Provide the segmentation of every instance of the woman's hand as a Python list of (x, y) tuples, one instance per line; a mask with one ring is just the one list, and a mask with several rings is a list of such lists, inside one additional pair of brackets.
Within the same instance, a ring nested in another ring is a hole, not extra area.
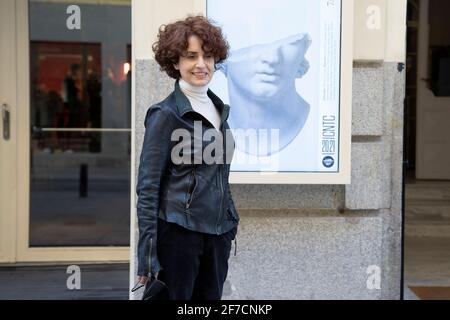
[[(131, 290), (133, 292), (134, 292), (139, 289), (146, 285), (146, 284), (149, 280), (149, 277), (145, 276), (138, 276), (137, 282)], [(156, 273), (154, 275), (156, 279), (158, 277), (158, 273)]]
[[(145, 285), (149, 279), (149, 277), (145, 276), (138, 276), (138, 282), (141, 284)], [(154, 275), (156, 279), (158, 277), (158, 273), (156, 273)]]
[(145, 285), (149, 279), (149, 277), (143, 276), (138, 276), (138, 283)]

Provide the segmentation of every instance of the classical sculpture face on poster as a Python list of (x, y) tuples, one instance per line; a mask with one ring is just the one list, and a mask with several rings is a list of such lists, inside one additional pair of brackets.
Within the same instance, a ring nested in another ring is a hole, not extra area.
[[(284, 148), (299, 134), (308, 118), (311, 105), (299, 95), (296, 89), (296, 79), (302, 78), (309, 71), (309, 63), (305, 56), (312, 40), (308, 33), (299, 33), (273, 42), (258, 44), (232, 51), (229, 58), (219, 68), (227, 78), (229, 98), (234, 110), (230, 117), (230, 122), (233, 128), (258, 130), (265, 129), (269, 131), (275, 129), (279, 129), (279, 142), (276, 150), (268, 149), (264, 152), (255, 154), (264, 156), (276, 153)], [(240, 141), (239, 134), (236, 138), (236, 145), (241, 151), (252, 154), (245, 141)]]
[[(230, 47), (228, 58), (216, 67), (216, 74), (210, 86), (211, 90), (221, 96), (230, 107), (228, 122), (235, 140), (235, 154), (230, 169), (239, 176), (241, 172), (271, 174), (283, 173), (301, 176), (307, 173), (338, 173), (340, 169), (340, 151), (344, 150), (348, 160), (349, 154), (345, 148), (341, 148), (341, 130), (348, 131), (352, 124), (347, 117), (352, 104), (340, 105), (352, 93), (346, 81), (351, 81), (351, 70), (347, 64), (342, 68), (342, 43), (346, 43), (350, 31), (344, 34), (341, 29), (346, 25), (342, 18), (344, 12), (341, 0), (280, 0), (276, 2), (269, 0), (206, 0), (206, 15), (221, 27)], [(351, 138), (346, 134), (346, 146)]]

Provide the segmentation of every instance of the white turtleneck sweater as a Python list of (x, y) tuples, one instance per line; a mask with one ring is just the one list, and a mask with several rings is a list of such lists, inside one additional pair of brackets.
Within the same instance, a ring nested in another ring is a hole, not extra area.
[(183, 92), (190, 102), (193, 110), (201, 114), (219, 131), (220, 125), (220, 114), (207, 94), (208, 86), (194, 86), (188, 83), (182, 79), (180, 79), (179, 83), (181, 91)]

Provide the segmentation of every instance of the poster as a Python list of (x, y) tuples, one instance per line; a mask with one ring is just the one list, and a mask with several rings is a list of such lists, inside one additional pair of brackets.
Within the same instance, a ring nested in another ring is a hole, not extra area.
[(226, 0), (206, 0), (206, 15), (220, 26), (230, 45), (230, 53), (227, 60), (219, 65), (209, 88), (231, 106), (228, 122), (235, 139), (236, 147), (231, 167), (233, 172), (276, 172), (339, 173), (339, 161), (341, 73), (341, 0)]

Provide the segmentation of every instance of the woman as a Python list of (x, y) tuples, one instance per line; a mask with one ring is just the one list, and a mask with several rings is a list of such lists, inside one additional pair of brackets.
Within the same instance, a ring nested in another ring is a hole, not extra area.
[[(236, 236), (239, 217), (231, 196), (228, 181), (231, 158), (229, 150), (235, 145), (232, 137), (225, 132), (230, 130), (227, 121), (229, 109), (208, 87), (215, 71), (216, 65), (226, 59), (229, 47), (220, 29), (202, 16), (196, 16), (161, 27), (158, 36), (158, 40), (153, 46), (156, 60), (163, 71), (176, 80), (173, 92), (165, 99), (149, 108), (145, 120), (145, 133), (139, 168), (137, 190), (138, 199), (137, 210), (139, 229), (138, 258), (138, 281), (145, 284), (150, 273), (168, 286), (170, 299), (211, 299), (220, 300), (227, 273), (231, 242)], [(219, 145), (221, 150), (214, 149), (214, 163), (204, 158), (211, 149), (209, 144)], [(216, 139), (212, 141), (203, 138), (212, 131)], [(180, 153), (179, 145), (183, 146)], [(219, 139), (215, 133), (220, 133)]]

